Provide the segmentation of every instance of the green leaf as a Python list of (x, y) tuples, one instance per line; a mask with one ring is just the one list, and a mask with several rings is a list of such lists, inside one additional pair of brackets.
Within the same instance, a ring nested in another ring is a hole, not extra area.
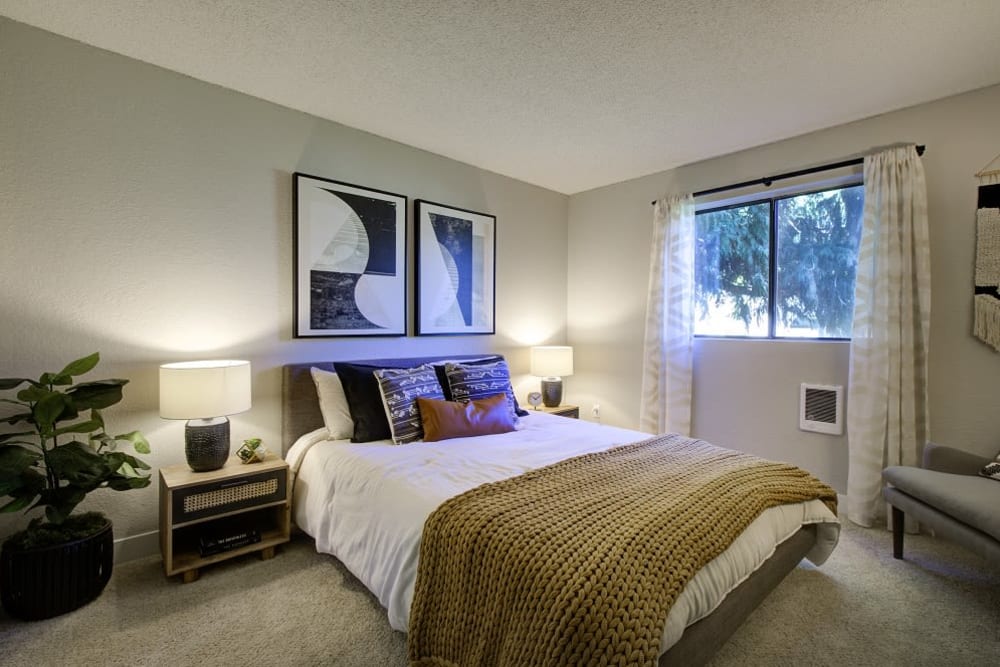
[(41, 454), (24, 448), (19, 446), (10, 446), (0, 449), (0, 480), (12, 477), (20, 476), (23, 471), (36, 464), (41, 457)]
[(48, 521), (54, 524), (61, 524), (72, 512), (79, 503), (83, 501), (88, 491), (93, 489), (84, 489), (70, 486), (52, 490), (47, 490), (41, 494), (41, 499), (35, 506), (46, 505), (45, 515)]
[(134, 469), (139, 470), (151, 470), (151, 468), (148, 464), (137, 458), (127, 455), (126, 454), (125, 459)]
[(78, 384), (65, 393), (71, 398), (73, 404), (78, 410), (89, 409), (103, 409), (120, 402), (122, 398), (122, 387), (129, 381), (121, 379), (110, 379)]
[(0, 508), (0, 513), (11, 512), (15, 512), (23, 509), (29, 505), (34, 500), (35, 496), (16, 496), (8, 503)]
[(150, 444), (140, 431), (133, 431), (128, 433), (115, 436), (115, 440), (123, 440), (131, 442), (136, 452), (143, 454), (149, 454), (151, 451)]
[(99, 423), (102, 430), (106, 426), (103, 418), (103, 414), (97, 409), (91, 409), (91, 419)]
[(4, 378), (0, 380), (0, 390), (10, 390), (15, 388), (24, 383), (34, 384), (34, 381), (26, 378)]
[(68, 406), (68, 400), (66, 396), (57, 392), (49, 392), (36, 402), (32, 411), (34, 421), (41, 433), (49, 433), (53, 428), (55, 423), (62, 417)]
[(0, 481), (0, 496), (21, 497), (26, 497), (29, 502), (38, 496), (40, 492), (46, 488), (47, 481), (44, 476), (32, 468), (28, 468), (22, 471), (18, 477)]
[(50, 372), (46, 372), (41, 375), (39, 379), (39, 383), (46, 386), (63, 386), (72, 384), (71, 376), (55, 374)]
[[(29, 412), (24, 413), (20, 413), (8, 416), (0, 419), (0, 423), (6, 423), (12, 425), (22, 421), (30, 421), (33, 415)], [(22, 407), (24, 404), (12, 401), (8, 401)]]
[(103, 425), (93, 420), (86, 420), (88, 421), (81, 422), (57, 429), (53, 433), (53, 435), (59, 435), (67, 433), (81, 433), (88, 434), (100, 429)]
[(150, 485), (150, 477), (145, 476), (139, 477), (116, 477), (109, 480), (107, 486), (113, 490), (121, 491), (140, 488), (144, 488)]
[(4, 443), (18, 437), (28, 436), (32, 436), (37, 435), (33, 432), (20, 432), (16, 433), (10, 433), (0, 434), (0, 443)]
[(71, 486), (80, 486), (88, 489), (95, 488), (111, 473), (119, 467), (120, 461), (110, 465), (106, 455), (99, 454), (85, 444), (78, 441), (74, 441), (57, 447), (46, 454), (46, 461), (50, 469), (56, 472), (60, 479), (69, 482)]
[(20, 401), (27, 403), (35, 403), (47, 396), (51, 395), (59, 392), (54, 392), (46, 387), (32, 383), (32, 385), (18, 392), (17, 397)]
[(85, 374), (94, 368), (98, 363), (100, 359), (99, 353), (97, 352), (69, 363), (59, 374), (61, 376), (77, 376)]
[(99, 453), (103, 448), (107, 448), (113, 452), (117, 447), (117, 441), (111, 436), (105, 433), (100, 433), (99, 435), (93, 436), (90, 439), (91, 446), (95, 448)]
[(151, 470), (150, 466), (144, 462), (136, 458), (129, 455), (123, 455), (122, 465), (128, 464), (137, 475), (141, 475), (137, 470)]

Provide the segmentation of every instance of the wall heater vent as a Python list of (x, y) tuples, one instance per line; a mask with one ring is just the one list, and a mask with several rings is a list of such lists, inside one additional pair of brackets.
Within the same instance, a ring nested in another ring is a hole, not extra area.
[(801, 430), (841, 436), (843, 432), (843, 387), (802, 383), (800, 387), (800, 403), (799, 426)]

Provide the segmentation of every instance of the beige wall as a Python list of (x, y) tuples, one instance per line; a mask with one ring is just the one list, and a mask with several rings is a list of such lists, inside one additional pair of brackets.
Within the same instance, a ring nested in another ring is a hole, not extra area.
[[(120, 432), (141, 428), (155, 448), (149, 461), (158, 466), (183, 462), (183, 422), (164, 422), (157, 415), (157, 367), (161, 362), (216, 357), (248, 358), (253, 364), (253, 410), (232, 418), (233, 442), (256, 435), (277, 448), (280, 425), (280, 367), (283, 363), (325, 359), (497, 350), (508, 355), (520, 394), (529, 386), (526, 344), (565, 341), (567, 197), (15, 23), (0, 18), (0, 338), (3, 342), (0, 376), (36, 376), (97, 349), (104, 360), (91, 377), (130, 377), (123, 404), (109, 414), (110, 426)], [(292, 339), (292, 175), (295, 170), (407, 195), (410, 199), (423, 198), (498, 216), (496, 336), (317, 339)], [(116, 537), (140, 536), (157, 529), (155, 486), (126, 494), (98, 491), (87, 504), (107, 511), (115, 522)], [(0, 516), (0, 537), (27, 523), (22, 515)]]
[[(571, 196), (569, 202), (568, 341), (576, 347), (576, 371), (567, 390), (588, 415), (590, 403), (601, 403), (603, 421), (636, 428), (638, 421), (644, 321), (652, 224), (651, 201), (666, 194), (689, 192), (838, 160), (901, 141), (927, 144), (924, 163), (927, 174), (932, 261), (932, 310), (930, 376), (931, 438), (991, 456), (1000, 448), (1000, 355), (971, 336), (976, 190), (974, 174), (1000, 150), (1000, 90), (997, 86)], [(695, 347), (693, 433), (716, 443), (794, 462), (811, 470), (843, 492), (847, 475), (847, 438), (805, 433), (797, 429), (798, 386), (801, 381), (844, 385), (847, 381), (848, 347), (845, 343), (699, 340)]]
[[(156, 369), (161, 362), (222, 356), (248, 358), (254, 365), (254, 408), (232, 418), (234, 442), (254, 435), (278, 443), (280, 364), (316, 359), (495, 350), (509, 354), (520, 395), (528, 390), (526, 345), (570, 341), (576, 348), (576, 373), (566, 380), (566, 401), (581, 404), (583, 417), (599, 402), (604, 423), (637, 426), (652, 199), (835, 160), (899, 141), (926, 142), (932, 249), (933, 293), (931, 376), (932, 437), (990, 455), (1000, 446), (1000, 411), (995, 407), (1000, 356), (970, 337), (976, 171), (998, 151), (1000, 86), (575, 195), (570, 198), (14, 23), (0, 18), (0, 332), (3, 376), (34, 375), (98, 349), (105, 360), (93, 377), (130, 377), (124, 403), (108, 416), (115, 430), (142, 429), (154, 444), (153, 465), (182, 463), (183, 424), (158, 419)], [(291, 174), (295, 170), (408, 195), (491, 213), (498, 216), (497, 336), (294, 340), (291, 335), (292, 262)], [(846, 383), (848, 352), (844, 343), (701, 340), (696, 345), (694, 433), (715, 442), (802, 464), (842, 490), (846, 487), (846, 439), (797, 431), (798, 383)], [(88, 503), (111, 514), (119, 537), (141, 538), (156, 529), (156, 491), (152, 488), (125, 494), (99, 492)], [(25, 524), (23, 515), (0, 516), (0, 537)]]

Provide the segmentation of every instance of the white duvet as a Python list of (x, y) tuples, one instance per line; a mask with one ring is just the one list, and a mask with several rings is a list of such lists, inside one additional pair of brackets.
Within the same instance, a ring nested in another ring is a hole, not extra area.
[[(503, 479), (573, 456), (648, 438), (648, 434), (538, 412), (522, 419), (523, 429), (511, 433), (396, 446), (387, 441), (355, 444), (345, 440), (327, 441), (325, 428), (299, 438), (286, 455), (295, 476), (292, 513), (298, 526), (315, 539), (317, 551), (334, 555), (381, 601), (393, 628), (406, 632), (416, 576), (422, 528), (428, 515), (446, 499), (482, 484)], [(661, 641), (661, 654), (680, 638), (684, 628), (712, 612), (728, 594), (804, 524), (819, 523), (818, 542), (806, 557), (817, 565), (824, 563), (838, 541), (839, 522), (823, 503), (817, 500), (767, 509), (727, 550), (703, 568), (686, 586), (670, 611)]]

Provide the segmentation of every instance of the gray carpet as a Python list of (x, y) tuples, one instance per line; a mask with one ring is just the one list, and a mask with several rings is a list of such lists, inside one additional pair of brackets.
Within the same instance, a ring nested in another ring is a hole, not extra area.
[[(311, 540), (300, 536), (268, 562), (248, 556), (204, 570), (201, 580), (187, 585), (163, 577), (158, 557), (119, 565), (102, 597), (78, 611), (34, 624), (15, 621), (0, 612), (0, 664), (9, 666), (88, 665), (406, 665), (405, 635), (392, 631), (379, 604), (335, 558), (315, 553)], [(944, 542), (923, 536), (907, 536), (907, 561), (892, 560), (889, 532), (862, 529), (846, 522), (838, 548), (822, 568), (801, 563), (722, 648), (711, 665), (996, 665), (1000, 656), (1000, 571), (978, 558)]]

